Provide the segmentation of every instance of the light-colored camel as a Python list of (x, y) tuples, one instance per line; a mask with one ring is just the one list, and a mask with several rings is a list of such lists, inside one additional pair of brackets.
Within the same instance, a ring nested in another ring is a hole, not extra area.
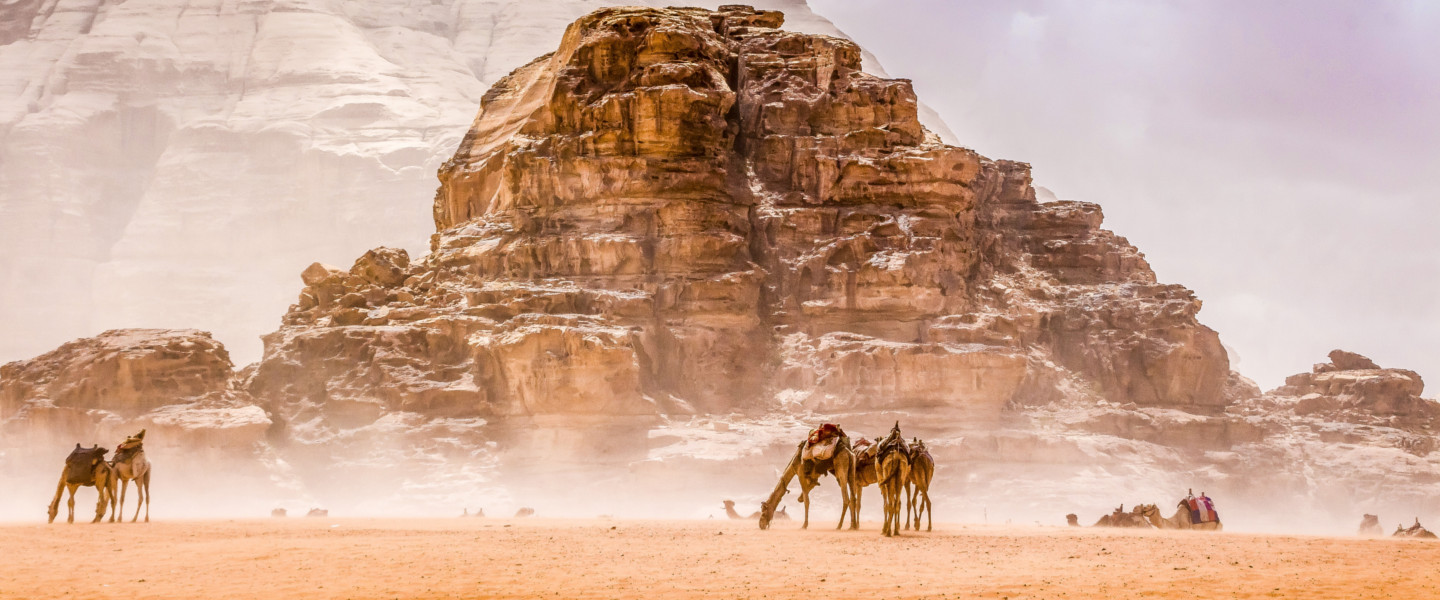
[(811, 490), (819, 485), (819, 479), (827, 474), (834, 475), (840, 488), (842, 504), (842, 511), (837, 529), (843, 528), (847, 511), (851, 517), (851, 529), (859, 529), (858, 506), (854, 495), (855, 457), (848, 436), (840, 432), (834, 453), (829, 459), (816, 461), (803, 458), (808, 439), (800, 443), (768, 499), (762, 503), (758, 525), (762, 530), (768, 528), (775, 517), (778, 504), (787, 492), (791, 479), (798, 479), (801, 487), (800, 500), (805, 505), (803, 528), (808, 528)]
[(151, 465), (146, 458), (143, 447), (145, 431), (143, 428), (138, 434), (129, 437), (117, 447), (116, 452), (110, 464), (120, 487), (119, 502), (116, 513), (123, 523), (123, 510), (126, 494), (130, 481), (134, 480), (137, 488), (137, 502), (135, 514), (132, 518), (132, 523), (138, 519), (142, 504), (145, 508), (145, 522), (149, 522), (150, 488)]
[(1377, 515), (1368, 514), (1364, 514), (1360, 525), (1358, 529), (1357, 535), (1364, 536), (1383, 536), (1383, 530), (1379, 522)]
[(884, 504), (883, 515), (882, 535), (889, 537), (899, 534), (901, 525), (900, 516), (904, 501), (904, 487), (910, 476), (910, 451), (903, 438), (897, 421), (888, 436), (880, 442), (877, 457), (877, 468), (878, 485), (881, 491)]
[(934, 461), (923, 441), (914, 437), (910, 450), (911, 462), (909, 476), (905, 485), (907, 504), (905, 527), (909, 530), (912, 513), (913, 513), (915, 530), (919, 532), (919, 521), (922, 514), (927, 516), (927, 531), (931, 531), (933, 526), (933, 509), (927, 492), (932, 480), (935, 466)]
[[(755, 511), (748, 516), (742, 516), (734, 509), (735, 503), (730, 500), (724, 500), (723, 502), (727, 517), (733, 520), (752, 520), (759, 519), (761, 515), (761, 511)], [(774, 514), (772, 520), (791, 520), (786, 511), (787, 507), (783, 506)]]
[[(78, 487), (91, 486), (96, 488), (99, 496), (96, 507), (96, 514), (91, 523), (99, 523), (104, 516), (115, 489), (113, 472), (103, 457), (109, 450), (97, 446), (87, 449), (83, 448), (77, 443), (75, 449), (67, 459), (59, 479), (55, 495), (48, 509), (48, 522), (52, 524), (58, 513), (61, 496), (68, 490), (68, 523), (74, 523), (75, 494)], [(112, 511), (111, 522), (116, 518)]]
[(1180, 529), (1218, 531), (1224, 528), (1219, 521), (1198, 523), (1193, 523), (1188, 503), (1183, 500), (1177, 504), (1177, 514), (1167, 518), (1161, 516), (1157, 506), (1152, 504), (1138, 507), (1140, 514), (1158, 529)]

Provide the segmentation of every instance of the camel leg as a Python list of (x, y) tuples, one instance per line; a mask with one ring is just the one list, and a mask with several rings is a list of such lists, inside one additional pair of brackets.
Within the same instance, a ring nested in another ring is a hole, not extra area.
[[(119, 478), (120, 490), (118, 502), (117, 513), (121, 513), (121, 520), (123, 523), (123, 512), (124, 504), (127, 494), (130, 481), (129, 479)], [(136, 482), (137, 492), (137, 496), (139, 493), (139, 481)]]
[(67, 501), (68, 514), (67, 523), (73, 523), (74, 519), (74, 508), (75, 502), (74, 497), (77, 486), (67, 485), (66, 487), (68, 492)]
[[(932, 531), (933, 527), (933, 508), (928, 493), (928, 489), (921, 491), (924, 503), (923, 505), (927, 520), (927, 532)], [(917, 529), (918, 527), (918, 515), (917, 517)]]
[(150, 502), (149, 481), (149, 471), (136, 480), (137, 491), (137, 503), (135, 515), (132, 518), (132, 523), (136, 522), (139, 516), (140, 510), (140, 505), (145, 505), (145, 522), (149, 523), (149, 517), (148, 515)]
[(96, 506), (96, 513), (92, 523), (99, 523), (104, 519), (109, 503), (111, 499), (107, 493), (108, 489), (108, 482), (104, 482), (97, 480), (96, 485), (97, 493), (99, 497)]
[[(909, 531), (911, 524), (911, 519), (914, 508), (914, 504), (913, 495), (914, 491), (913, 482), (906, 481), (903, 490), (905, 501), (905, 517), (904, 528)], [(916, 520), (916, 528), (918, 531), (918, 517)]]
[(49, 524), (53, 522), (58, 513), (59, 504), (66, 486), (64, 473), (61, 474), (55, 495), (49, 506), (48, 510)]

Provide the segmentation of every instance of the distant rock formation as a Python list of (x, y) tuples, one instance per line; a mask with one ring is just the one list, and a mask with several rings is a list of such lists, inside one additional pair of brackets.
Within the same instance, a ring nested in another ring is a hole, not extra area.
[(236, 375), (225, 348), (205, 332), (190, 330), (117, 330), (68, 343), (37, 358), (0, 365), (0, 426), (9, 447), (45, 448), (83, 441), (103, 442), (122, 439), (137, 429), (147, 429), (158, 444), (198, 449), (209, 448), (250, 454), (272, 424), (267, 415), (243, 390), (236, 389)]
[(517, 70), (494, 85), (457, 154), (441, 169), (431, 253), (415, 264), (403, 250), (378, 248), (345, 271), (314, 264), (305, 273), (306, 286), (267, 345), (250, 390), (285, 420), (323, 417), (353, 426), (395, 410), (443, 416), (644, 415), (778, 410), (861, 411), (912, 409), (983, 422), (997, 420), (1008, 405), (1041, 403), (1059, 396), (1061, 381), (1095, 390), (1103, 397), (1145, 405), (1217, 412), (1228, 402), (1229, 362), (1216, 334), (1194, 320), (1201, 303), (1182, 286), (1158, 284), (1140, 252), (1101, 226), (1099, 206), (1076, 202), (1036, 203), (1026, 164), (989, 159), (939, 141), (917, 121), (917, 100), (909, 82), (862, 73), (859, 48), (844, 39), (783, 31), (781, 13), (726, 6), (722, 9), (602, 9), (572, 24), (558, 50)]

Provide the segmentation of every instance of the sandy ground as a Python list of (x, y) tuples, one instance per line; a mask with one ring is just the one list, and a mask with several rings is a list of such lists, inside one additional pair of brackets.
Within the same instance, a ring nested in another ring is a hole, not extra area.
[(1045, 598), (1440, 598), (1440, 544), (1434, 541), (1042, 528), (937, 524), (936, 531), (883, 539), (872, 522), (859, 532), (837, 532), (825, 526), (802, 532), (793, 521), (766, 532), (745, 521), (667, 521), (500, 519), (292, 519), (156, 522), (149, 524), (0, 524), (0, 598), (443, 598), (518, 597), (603, 598)]

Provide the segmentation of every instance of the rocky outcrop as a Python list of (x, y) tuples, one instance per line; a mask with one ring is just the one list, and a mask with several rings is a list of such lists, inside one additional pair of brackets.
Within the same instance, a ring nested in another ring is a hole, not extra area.
[(455, 156), (441, 168), (430, 253), (416, 262), (397, 249), (372, 250), (346, 271), (315, 265), (304, 272), (306, 286), (267, 345), (249, 390), (284, 420), (323, 420), (343, 429), (394, 411), (493, 418), (563, 415), (666, 415), (795, 409), (829, 412), (920, 410), (979, 423), (996, 423), (1011, 405), (1035, 405), (1061, 396), (1061, 382), (1118, 402), (1217, 413), (1233, 398), (1226, 354), (1214, 332), (1195, 321), (1201, 303), (1184, 287), (1159, 284), (1138, 250), (1101, 226), (1099, 206), (1077, 202), (1037, 203), (1027, 167), (943, 143), (921, 125), (912, 85), (863, 73), (859, 48), (844, 39), (785, 31), (781, 13), (734, 6), (720, 9), (603, 9), (572, 23), (558, 48), (496, 82)]
[(209, 448), (250, 453), (254, 444), (262, 440), (272, 422), (244, 391), (237, 389), (234, 368), (225, 349), (207, 333), (193, 330), (112, 330), (95, 337), (75, 340), (37, 358), (0, 365), (0, 431), (5, 431), (6, 447), (64, 446), (75, 441), (110, 443), (144, 427), (159, 444), (196, 450)]
[[(259, 340), (292, 299), (292, 274), (313, 260), (344, 261), (377, 244), (423, 251), (432, 226), (425, 210), (436, 168), (453, 153), (488, 85), (535, 56), (554, 49), (567, 23), (602, 5), (667, 3), (660, 0), (347, 0), (339, 2), (100, 1), (7, 0), (0, 3), (0, 363), (36, 355), (68, 340), (116, 327), (196, 327), (214, 332), (242, 363), (261, 356)], [(804, 31), (840, 34), (800, 0), (769, 0)]]

